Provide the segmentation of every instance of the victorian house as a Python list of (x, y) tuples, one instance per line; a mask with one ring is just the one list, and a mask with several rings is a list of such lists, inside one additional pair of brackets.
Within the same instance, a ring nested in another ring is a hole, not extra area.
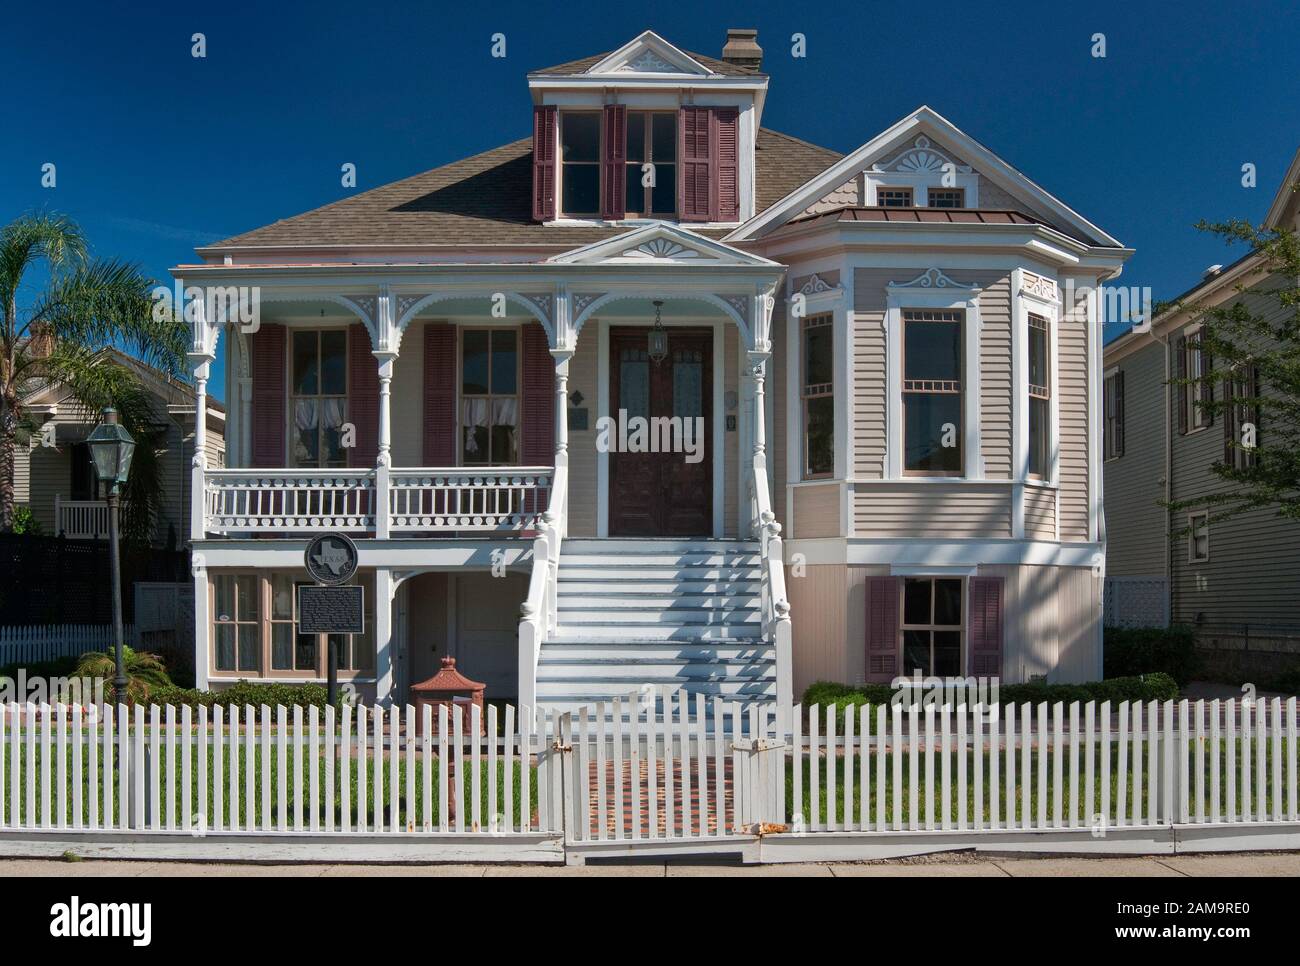
[[(343, 673), (368, 700), (400, 701), (448, 655), (492, 694), (535, 707), (570, 708), (660, 685), (784, 706), (814, 679), (887, 681), (907, 673), (1080, 681), (1101, 677), (1100, 593), (1105, 549), (1100, 468), (1100, 329), (1085, 293), (1118, 273), (1131, 251), (933, 110), (922, 106), (846, 156), (762, 126), (768, 83), (754, 31), (730, 30), (719, 58), (689, 52), (648, 31), (613, 51), (528, 73), (532, 132), (520, 140), (205, 247), (173, 273), (195, 292), (193, 366), (201, 398), (219, 339), (229, 356), (227, 466), (195, 460), (192, 526), (200, 687), (250, 678), (306, 682), (324, 676), (326, 639), (298, 633), (294, 601), (306, 540), (321, 530), (345, 530), (357, 541), (368, 610), (366, 634), (340, 640)], [(256, 320), (229, 310), (231, 292), (256, 298)]]

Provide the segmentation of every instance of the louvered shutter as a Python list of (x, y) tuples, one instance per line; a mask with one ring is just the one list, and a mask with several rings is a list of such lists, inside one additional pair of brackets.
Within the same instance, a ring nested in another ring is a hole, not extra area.
[(898, 637), (899, 585), (896, 577), (867, 577), (866, 585), (866, 680), (873, 683), (889, 683), (898, 673)]
[(706, 107), (684, 106), (679, 109), (678, 207), (680, 220), (686, 222), (705, 222), (710, 220), (711, 212), (713, 169), (711, 150), (711, 110)]
[(620, 219), (624, 217), (626, 209), (627, 113), (625, 105), (606, 105), (604, 109), (604, 120), (602, 134), (602, 186), (601, 217), (607, 219)]
[(521, 459), (523, 464), (531, 466), (550, 466), (554, 463), (555, 381), (555, 369), (546, 334), (540, 323), (532, 322), (522, 326), (522, 382)]
[(970, 674), (977, 677), (1000, 677), (1003, 633), (1002, 606), (1003, 577), (971, 577), (968, 584), (969, 606)]
[(355, 467), (370, 467), (375, 465), (378, 449), (379, 387), (377, 361), (372, 352), (370, 336), (364, 325), (357, 323), (349, 327), (348, 350), (349, 381), (346, 419), (356, 428), (355, 444), (348, 452), (348, 465)]
[(1125, 391), (1124, 370), (1116, 372), (1115, 381), (1115, 456), (1123, 456), (1125, 448)]
[(727, 222), (738, 220), (740, 211), (739, 192), (739, 150), (738, 109), (730, 107), (713, 108), (713, 127), (716, 146), (716, 163), (714, 167), (714, 192), (716, 200), (712, 213), (713, 220)]
[(262, 323), (258, 331), (249, 337), (252, 381), (251, 403), (252, 463), (254, 468), (277, 468), (285, 465), (286, 401), (287, 378), (285, 359), (286, 331), (284, 326), (272, 323)]
[(449, 467), (457, 465), (457, 417), (456, 413), (457, 345), (456, 327), (450, 325), (431, 323), (426, 325), (424, 334), (423, 441), (423, 457), (426, 467)]
[(556, 215), (556, 156), (557, 122), (556, 108), (552, 106), (534, 106), (532, 212), (534, 221), (545, 221), (554, 219)]

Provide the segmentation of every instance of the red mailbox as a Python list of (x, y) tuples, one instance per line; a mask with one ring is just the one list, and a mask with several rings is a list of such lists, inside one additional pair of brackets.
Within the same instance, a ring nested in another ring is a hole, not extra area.
[(448, 706), (449, 729), (454, 728), (451, 715), (462, 714), (462, 734), (469, 734), (471, 726), (470, 707), (475, 706), (479, 708), (481, 733), (486, 733), (486, 717), (483, 711), (485, 684), (468, 679), (456, 669), (455, 658), (445, 657), (441, 659), (441, 669), (432, 677), (410, 688), (415, 697), (417, 733), (423, 728), (423, 709), (426, 705), (431, 707), (432, 733), (439, 733), (439, 706)]

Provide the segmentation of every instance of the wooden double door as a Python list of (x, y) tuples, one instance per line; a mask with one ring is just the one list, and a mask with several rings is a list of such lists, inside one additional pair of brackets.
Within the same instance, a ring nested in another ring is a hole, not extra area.
[(712, 532), (712, 362), (713, 332), (668, 328), (668, 357), (657, 363), (649, 359), (648, 348), (649, 328), (613, 327), (610, 340), (610, 414), (617, 427), (609, 436), (609, 531), (611, 536), (709, 536)]

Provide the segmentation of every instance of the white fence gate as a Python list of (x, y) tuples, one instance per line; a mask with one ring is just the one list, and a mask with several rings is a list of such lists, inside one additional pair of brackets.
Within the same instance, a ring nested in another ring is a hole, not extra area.
[[(102, 651), (113, 645), (113, 625), (66, 625), (0, 626), (0, 667), (26, 662), (40, 662), (65, 657), (76, 657), (88, 651)], [(124, 628), (125, 644), (135, 645), (135, 627), (127, 624)]]

